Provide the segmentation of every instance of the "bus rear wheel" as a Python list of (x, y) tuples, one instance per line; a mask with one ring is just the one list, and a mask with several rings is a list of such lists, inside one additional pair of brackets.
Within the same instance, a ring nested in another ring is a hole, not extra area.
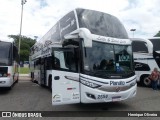
[(17, 83), (19, 82), (19, 76), (17, 76), (16, 84)]
[(148, 77), (148, 75), (146, 75), (142, 77), (141, 81), (143, 86), (148, 87), (152, 86), (151, 85), (151, 81)]

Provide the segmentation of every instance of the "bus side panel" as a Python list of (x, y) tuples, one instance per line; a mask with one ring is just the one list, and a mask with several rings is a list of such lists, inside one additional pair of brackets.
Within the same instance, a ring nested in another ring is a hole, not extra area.
[(12, 71), (13, 75), (11, 76), (13, 76), (13, 80), (14, 82), (18, 81), (19, 77), (18, 68), (18, 63), (14, 61), (13, 64), (13, 70), (12, 68), (13, 73)]
[(34, 72), (34, 80), (38, 82), (39, 85), (41, 85), (40, 74), (40, 70), (36, 69)]
[(52, 77), (53, 75), (52, 80), (52, 105), (56, 105), (69, 104), (79, 103), (80, 101), (80, 96), (79, 79), (79, 73), (66, 72), (64, 71), (53, 70), (52, 73)]
[(1, 66), (0, 69), (0, 87), (11, 87), (12, 86), (14, 81), (13, 80), (12, 66)]

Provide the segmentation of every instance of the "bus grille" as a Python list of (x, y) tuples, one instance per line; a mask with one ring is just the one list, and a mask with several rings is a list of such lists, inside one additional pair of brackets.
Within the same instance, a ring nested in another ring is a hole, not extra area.
[(117, 86), (113, 87), (115, 86), (109, 87), (104, 86), (106, 87), (103, 86), (101, 86), (103, 87), (99, 87), (98, 90), (101, 90), (107, 92), (116, 92), (125, 91), (131, 88), (133, 86)]

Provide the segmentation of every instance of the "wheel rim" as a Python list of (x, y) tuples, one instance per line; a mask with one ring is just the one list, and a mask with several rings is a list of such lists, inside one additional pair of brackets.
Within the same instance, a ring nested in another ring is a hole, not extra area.
[(147, 78), (144, 78), (144, 85), (146, 86), (150, 86), (151, 82), (151, 80)]

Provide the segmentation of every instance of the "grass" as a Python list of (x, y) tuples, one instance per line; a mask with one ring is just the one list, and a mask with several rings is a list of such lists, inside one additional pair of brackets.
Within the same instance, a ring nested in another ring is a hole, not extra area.
[(20, 74), (29, 74), (29, 67), (20, 67)]

